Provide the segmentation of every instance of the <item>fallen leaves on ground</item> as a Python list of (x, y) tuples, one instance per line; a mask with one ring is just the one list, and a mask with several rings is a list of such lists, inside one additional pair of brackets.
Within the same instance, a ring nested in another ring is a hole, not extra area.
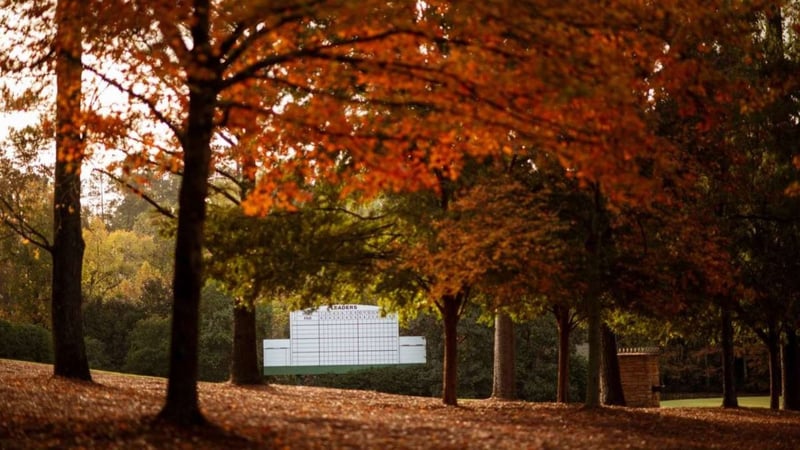
[(458, 408), (444, 407), (438, 399), (391, 395), (374, 392), (277, 385), (239, 387), (224, 383), (199, 383), (201, 409), (214, 426), (199, 428), (176, 428), (152, 421), (163, 403), (167, 381), (160, 378), (133, 376), (93, 371), (94, 384), (52, 377), (52, 366), (0, 359), (0, 448), (282, 448), (303, 449), (358, 448), (595, 449), (800, 449), (800, 413), (761, 409), (681, 408), (660, 409), (606, 408), (587, 410), (578, 405), (477, 400), (464, 400)]

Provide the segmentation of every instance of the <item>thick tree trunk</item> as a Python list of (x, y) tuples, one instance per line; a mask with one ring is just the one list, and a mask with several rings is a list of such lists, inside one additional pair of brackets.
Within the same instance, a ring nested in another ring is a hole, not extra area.
[(516, 400), (515, 357), (514, 326), (513, 322), (508, 314), (503, 312), (498, 312), (495, 317), (494, 349), (493, 372), (493, 386), (492, 397), (496, 399), (507, 400)]
[(770, 397), (770, 409), (776, 410), (780, 408), (781, 382), (781, 373), (780, 336), (776, 326), (770, 326), (766, 336), (767, 338), (765, 343), (767, 347), (769, 356)]
[(237, 385), (251, 385), (263, 383), (263, 376), (258, 366), (258, 354), (256, 336), (256, 312), (252, 301), (244, 301), (234, 304), (234, 319), (233, 326), (234, 330), (232, 358), (230, 372), (230, 382)]
[(54, 354), (54, 375), (84, 380), (91, 380), (83, 333), (82, 316), (82, 292), (81, 288), (83, 256), (85, 245), (82, 235), (80, 190), (81, 186), (81, 167), (84, 156), (84, 145), (81, 135), (80, 123), (76, 120), (81, 114), (82, 40), (80, 18), (81, 2), (73, 0), (59, 0), (56, 7), (56, 67), (57, 89), (56, 114), (56, 155), (54, 191), (54, 237), (52, 248), (52, 306), (51, 311)]
[(601, 328), (602, 336), (602, 345), (603, 351), (602, 362), (603, 404), (610, 405), (625, 406), (625, 401), (621, 380), (619, 361), (617, 355), (617, 344), (616, 337), (612, 330), (604, 323)]
[(587, 380), (585, 406), (591, 408), (600, 406), (600, 372), (602, 343), (601, 332), (601, 316), (600, 299), (596, 296), (588, 297), (587, 314), (587, 319), (588, 329), (587, 336), (589, 348), (589, 353), (587, 367)]
[(453, 406), (457, 406), (457, 328), (459, 317), (460, 303), (460, 297), (449, 295), (442, 298), (442, 307), (441, 312), (443, 317), (444, 333), (445, 337), (444, 342), (443, 387), (442, 399), (444, 404)]
[(738, 408), (738, 401), (735, 387), (734, 360), (734, 336), (732, 320), (730, 309), (724, 304), (721, 309), (722, 343), (723, 401), (722, 407), (726, 408)]
[(783, 409), (795, 411), (800, 411), (800, 340), (795, 329), (790, 325), (786, 325), (784, 329), (786, 336), (786, 340), (782, 346), (782, 370), (783, 392)]
[(557, 386), (557, 403), (567, 403), (569, 400), (569, 376), (570, 338), (572, 327), (570, 321), (570, 308), (560, 307), (554, 307), (554, 314), (556, 318), (558, 329), (558, 363)]
[(185, 132), (181, 138), (184, 160), (184, 169), (179, 196), (179, 211), (176, 238), (173, 291), (174, 296), (171, 332), (170, 361), (166, 402), (157, 418), (179, 425), (203, 425), (206, 421), (199, 408), (197, 387), (198, 367), (199, 309), (203, 279), (202, 270), (202, 249), (210, 159), (210, 142), (214, 126), (213, 119), (220, 71), (210, 50), (209, 23), (209, 0), (195, 0), (191, 33), (194, 45), (191, 52), (192, 61), (187, 75), (189, 89), (189, 108)]

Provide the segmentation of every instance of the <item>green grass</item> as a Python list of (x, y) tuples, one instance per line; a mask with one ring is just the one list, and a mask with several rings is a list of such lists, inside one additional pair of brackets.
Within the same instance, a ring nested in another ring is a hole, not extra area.
[[(661, 407), (669, 408), (676, 407), (720, 407), (722, 403), (722, 397), (717, 397), (715, 398), (708, 398), (686, 399), (662, 401), (660, 403)], [(738, 398), (739, 406), (746, 407), (765, 408), (769, 408), (769, 396), (744, 396)]]

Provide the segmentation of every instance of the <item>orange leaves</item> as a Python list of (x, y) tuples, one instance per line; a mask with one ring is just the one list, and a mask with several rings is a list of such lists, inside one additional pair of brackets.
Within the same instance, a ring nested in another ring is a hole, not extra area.
[(199, 389), (204, 411), (216, 427), (182, 428), (152, 422), (165, 391), (165, 379), (98, 372), (92, 373), (98, 384), (70, 382), (50, 376), (48, 365), (2, 360), (0, 364), (0, 421), (3, 425), (2, 443), (25, 448), (60, 447), (114, 448), (155, 447), (212, 449), (225, 447), (292, 448), (403, 448), (426, 449), (457, 448), (567, 448), (574, 449), (625, 448), (637, 449), (718, 447), (734, 450), (760, 448), (789, 448), (800, 440), (796, 413), (755, 408), (732, 409), (714, 408), (664, 408), (647, 409), (608, 407), (593, 411), (581, 408), (579, 404), (532, 403), (519, 401), (465, 400), (460, 408), (444, 407), (439, 399), (389, 394), (363, 390), (347, 390), (273, 384), (261, 387), (237, 387), (229, 383), (201, 383)]
[[(535, 195), (505, 175), (496, 172), (473, 185), (461, 185), (455, 198), (448, 205), (447, 210), (438, 211), (440, 218), (424, 218), (425, 223), (416, 224), (421, 228), (414, 243), (404, 250), (404, 266), (429, 280), (426, 295), (432, 299), (456, 294), (468, 286), (499, 299), (518, 299), (530, 292), (544, 293), (551, 289), (554, 276), (562, 269), (557, 257), (559, 242), (550, 236), (558, 230), (555, 222), (541, 206), (536, 204)], [(471, 171), (466, 177), (475, 177)]]

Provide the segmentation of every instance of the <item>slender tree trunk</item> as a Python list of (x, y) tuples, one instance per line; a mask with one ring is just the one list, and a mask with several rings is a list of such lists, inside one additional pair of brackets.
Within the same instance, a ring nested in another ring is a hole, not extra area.
[(56, 114), (56, 153), (54, 195), (54, 239), (52, 247), (52, 306), (51, 311), (54, 354), (54, 375), (84, 380), (91, 380), (83, 333), (82, 314), (82, 292), (81, 288), (83, 257), (85, 245), (82, 235), (80, 190), (81, 186), (81, 167), (84, 156), (84, 146), (79, 118), (81, 113), (82, 87), (82, 39), (80, 18), (81, 2), (73, 0), (59, 0), (56, 7), (56, 67), (57, 89)]
[[(256, 319), (255, 298), (241, 298), (234, 303), (233, 341), (232, 358), (230, 370), (230, 381), (237, 385), (252, 385), (264, 383), (263, 373), (258, 366), (258, 344), (256, 340)], [(242, 162), (242, 180), (240, 196), (242, 202), (252, 192), (255, 182), (254, 175), (257, 171), (257, 166), (254, 158), (250, 156), (245, 156)]]
[(457, 328), (459, 317), (460, 303), (459, 296), (448, 295), (442, 298), (442, 310), (445, 340), (443, 374), (443, 403), (446, 405), (457, 406)]
[(498, 312), (495, 317), (494, 349), (493, 372), (493, 388), (492, 397), (497, 399), (506, 400), (516, 400), (515, 360), (514, 324), (509, 315), (503, 312)]
[(234, 304), (234, 319), (233, 326), (234, 330), (232, 358), (230, 372), (230, 381), (237, 385), (251, 385), (263, 383), (263, 373), (259, 370), (257, 357), (258, 353), (256, 338), (256, 311), (252, 301), (243, 300)]
[(790, 325), (786, 325), (784, 329), (786, 336), (786, 340), (782, 346), (782, 370), (783, 392), (783, 410), (800, 411), (800, 339), (798, 339), (797, 331)]
[(592, 296), (588, 299), (587, 311), (588, 337), (589, 353), (587, 367), (587, 380), (585, 406), (591, 408), (600, 406), (600, 372), (602, 344), (601, 329), (601, 316), (600, 299), (596, 296)]
[(617, 352), (617, 342), (616, 337), (612, 330), (604, 323), (601, 328), (602, 334), (602, 343), (603, 351), (602, 364), (603, 400), (603, 404), (610, 405), (624, 406), (626, 404), (622, 387), (619, 363)]
[(769, 357), (770, 396), (770, 409), (776, 410), (780, 408), (781, 382), (781, 373), (780, 336), (776, 326), (770, 325), (768, 332), (766, 341)]
[(189, 91), (189, 108), (185, 132), (181, 137), (184, 160), (184, 169), (179, 196), (179, 210), (176, 239), (173, 290), (174, 297), (171, 333), (170, 360), (166, 402), (158, 417), (162, 420), (181, 425), (205, 424), (206, 420), (199, 409), (197, 386), (198, 367), (199, 307), (203, 280), (202, 267), (202, 249), (210, 159), (210, 143), (214, 125), (213, 120), (220, 70), (210, 49), (209, 0), (195, 0), (193, 12), (191, 61), (187, 76)]
[(585, 406), (589, 408), (600, 407), (600, 376), (602, 352), (601, 313), (601, 284), (603, 277), (602, 263), (600, 258), (604, 250), (604, 232), (607, 231), (606, 214), (600, 183), (590, 183), (593, 199), (593, 205), (588, 236), (585, 243), (585, 247), (590, 259), (589, 276), (589, 288), (586, 303), (589, 353), (587, 367), (587, 380)]
[(722, 343), (723, 394), (723, 402), (722, 406), (725, 408), (738, 408), (738, 401), (735, 387), (734, 364), (734, 336), (732, 320), (730, 309), (723, 304), (721, 309)]
[(565, 307), (557, 306), (553, 310), (556, 318), (558, 329), (558, 364), (557, 387), (557, 403), (567, 403), (569, 400), (569, 380), (570, 336), (572, 328), (570, 321), (570, 309)]

